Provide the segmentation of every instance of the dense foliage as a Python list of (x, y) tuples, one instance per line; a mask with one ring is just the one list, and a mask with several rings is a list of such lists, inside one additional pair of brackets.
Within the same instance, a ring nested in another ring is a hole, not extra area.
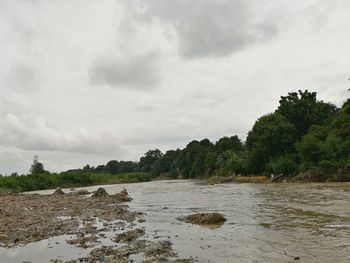
[(213, 143), (206, 139), (199, 141), (192, 141), (183, 150), (169, 151), (164, 155), (159, 154), (158, 159), (154, 160), (153, 167), (150, 172), (156, 176), (167, 174), (171, 178), (194, 178), (206, 176), (255, 175), (265, 174), (286, 175), (294, 175), (306, 173), (314, 174), (314, 180), (332, 180), (337, 181), (350, 180), (350, 103), (349, 99), (340, 110), (335, 105), (318, 100), (315, 92), (306, 91), (291, 92), (286, 96), (282, 96), (275, 112), (263, 116), (257, 120), (244, 143), (236, 136), (224, 137)]
[(283, 175), (314, 174), (314, 180), (350, 181), (350, 99), (339, 109), (332, 104), (317, 100), (315, 92), (307, 91), (293, 92), (281, 97), (278, 107), (275, 112), (263, 116), (257, 120), (248, 134), (246, 142), (242, 142), (237, 136), (224, 137), (213, 143), (206, 139), (190, 142), (184, 149), (170, 150), (163, 154), (159, 149), (149, 150), (138, 162), (113, 160), (104, 165), (93, 167), (87, 165), (83, 168), (55, 174), (45, 171), (43, 165), (35, 158), (28, 176), (18, 176), (16, 172), (10, 176), (0, 177), (0, 189), (14, 189), (19, 191), (51, 188), (59, 186), (67, 186), (86, 185), (116, 182), (130, 182), (145, 181), (154, 178), (193, 178), (215, 176), (276, 174)]

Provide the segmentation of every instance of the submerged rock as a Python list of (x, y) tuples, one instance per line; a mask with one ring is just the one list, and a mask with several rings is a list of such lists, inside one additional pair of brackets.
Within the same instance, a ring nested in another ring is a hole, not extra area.
[(64, 195), (65, 194), (61, 188), (59, 187), (54, 191), (53, 195)]
[(116, 199), (121, 202), (128, 202), (132, 200), (133, 200), (129, 195), (126, 189), (124, 188), (123, 190), (115, 195)]
[(103, 188), (99, 187), (101, 188), (96, 189), (98, 190), (94, 192), (92, 196), (94, 198), (100, 198), (107, 197), (108, 195), (107, 191)]
[(183, 221), (187, 223), (197, 224), (208, 225), (214, 225), (223, 224), (226, 220), (226, 219), (222, 214), (218, 213), (198, 213), (196, 214), (190, 215), (183, 217), (178, 218), (178, 220)]

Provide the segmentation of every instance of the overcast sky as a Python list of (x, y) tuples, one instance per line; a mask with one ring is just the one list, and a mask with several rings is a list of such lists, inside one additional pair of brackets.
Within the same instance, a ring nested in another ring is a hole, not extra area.
[(263, 114), (274, 111), (280, 96), (299, 89), (317, 91), (320, 99), (341, 105), (348, 95), (350, 71), (350, 1), (344, 0), (103, 0), (0, 0), (0, 173), (7, 174), (14, 172), (27, 173), (34, 155), (39, 155), (47, 170), (58, 171), (81, 167), (88, 163), (92, 165), (102, 164), (112, 159), (123, 160), (136, 160), (149, 149), (158, 148), (163, 151), (184, 147), (190, 140), (208, 138), (214, 142), (221, 137), (236, 134), (243, 140), (256, 119)]

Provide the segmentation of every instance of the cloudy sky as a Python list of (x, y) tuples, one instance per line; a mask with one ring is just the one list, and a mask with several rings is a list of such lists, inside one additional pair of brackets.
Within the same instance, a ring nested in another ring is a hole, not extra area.
[(237, 134), (244, 140), (256, 118), (275, 109), (280, 96), (299, 89), (307, 89), (318, 92), (319, 98), (340, 105), (348, 96), (350, 69), (350, 0), (117, 0), (0, 0), (0, 173), (28, 172), (33, 156), (38, 154), (48, 170), (59, 171), (83, 166), (88, 163), (93, 165), (105, 163), (109, 160), (136, 160), (149, 149), (159, 148), (163, 151), (184, 147), (190, 140), (208, 138), (214, 141), (223, 136)]

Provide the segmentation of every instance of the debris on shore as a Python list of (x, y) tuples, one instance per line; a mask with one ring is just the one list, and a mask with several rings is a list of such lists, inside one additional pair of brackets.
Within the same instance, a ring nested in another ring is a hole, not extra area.
[(101, 187), (97, 189), (98, 190), (94, 192), (92, 196), (94, 198), (103, 198), (108, 197), (108, 193), (107, 192), (104, 188)]
[(61, 195), (65, 195), (65, 194), (61, 188), (59, 187), (56, 189), (55, 190), (52, 195), (59, 195), (57, 196)]
[(132, 199), (129, 195), (126, 189), (124, 188), (122, 191), (116, 194), (115, 195), (116, 199), (121, 202), (127, 202), (132, 201)]
[(178, 220), (188, 223), (203, 225), (216, 225), (223, 224), (226, 220), (226, 219), (222, 214), (218, 213), (198, 213), (196, 214), (190, 215), (183, 217), (178, 218)]
[(144, 235), (145, 234), (145, 230), (143, 229), (137, 228), (117, 235), (115, 239), (113, 240), (116, 242), (129, 242), (134, 240)]
[[(53, 195), (23, 194), (0, 195), (1, 206), (0, 211), (0, 247), (10, 249), (43, 240), (49, 240), (53, 237), (63, 237), (64, 242), (85, 251), (85, 256), (67, 261), (53, 258), (50, 262), (64, 263), (127, 262), (133, 262), (133, 257), (140, 257), (141, 262), (195, 262), (191, 259), (178, 259), (172, 248), (172, 244), (167, 240), (152, 241), (147, 239), (144, 228), (137, 228), (137, 220), (143, 220), (142, 213), (130, 211), (128, 206), (118, 201), (114, 195), (109, 195), (104, 188), (100, 188), (92, 195), (96, 198), (88, 198), (84, 196), (88, 192), (73, 192), (67, 195), (61, 189), (57, 189)], [(124, 200), (130, 200), (127, 191), (123, 190), (119, 195)], [(112, 241), (115, 244), (109, 245)]]

